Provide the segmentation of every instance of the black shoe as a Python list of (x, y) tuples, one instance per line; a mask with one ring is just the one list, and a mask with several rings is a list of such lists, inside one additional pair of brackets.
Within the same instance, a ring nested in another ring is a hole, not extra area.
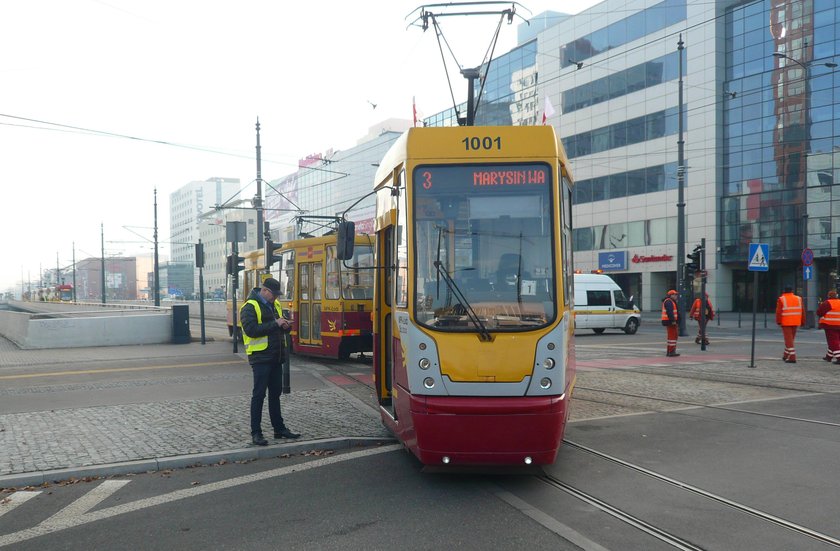
[(680, 356), (680, 354), (676, 352), (670, 352), (665, 355), (668, 357), (675, 357)]
[(833, 357), (827, 355), (823, 357), (823, 360), (830, 363), (833, 361)]
[(701, 344), (701, 340), (700, 337), (696, 337), (695, 339), (695, 343), (697, 344)]
[(797, 359), (791, 359), (789, 358), (784, 360), (786, 364), (787, 363), (797, 363), (796, 360)]
[(274, 439), (286, 438), (295, 439), (300, 437), (300, 434), (291, 432), (287, 427), (281, 430), (274, 432)]
[(267, 446), (269, 442), (265, 439), (263, 435), (258, 433), (259, 434), (256, 434), (252, 435), (252, 442), (254, 445), (261, 446)]

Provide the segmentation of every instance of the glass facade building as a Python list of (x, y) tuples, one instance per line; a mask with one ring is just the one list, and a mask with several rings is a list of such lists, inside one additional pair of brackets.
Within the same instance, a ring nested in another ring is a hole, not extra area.
[(721, 262), (734, 262), (744, 258), (750, 242), (768, 243), (774, 260), (797, 267), (803, 248), (812, 248), (825, 278), (835, 265), (840, 228), (835, 220), (840, 220), (840, 189), (835, 189), (840, 168), (840, 71), (836, 71), (835, 56), (840, 54), (840, 13), (833, 0), (805, 0), (797, 1), (761, 0), (735, 6), (725, 14), (725, 40), (726, 80), (724, 84), (723, 165), (720, 205), (721, 223)]
[[(685, 243), (687, 251), (705, 238), (710, 293), (722, 309), (742, 308), (752, 295), (746, 268), (749, 243), (760, 242), (770, 246), (772, 264), (768, 290), (759, 300), (771, 307), (781, 285), (792, 283), (814, 303), (834, 284), (840, 251), (840, 192), (834, 190), (840, 162), (840, 75), (834, 57), (840, 53), (840, 9), (832, 0), (774, 0), (705, 2), (686, 0), (623, 2), (608, 0), (580, 14), (560, 17), (536, 35), (535, 81), (538, 122), (546, 97), (561, 109), (549, 122), (555, 125), (570, 158), (576, 179), (574, 195), (576, 269), (598, 270), (601, 255), (620, 252), (628, 259), (653, 258), (658, 261), (635, 264), (629, 260), (612, 275), (649, 309), (657, 306), (663, 291), (676, 283), (678, 228), (676, 201), (678, 177), (682, 175), (685, 193)], [(685, 151), (682, 171), (677, 162), (680, 64), (684, 81), (683, 120)], [(811, 288), (805, 283), (800, 258), (805, 247), (813, 250), (815, 258)], [(529, 124), (497, 116), (477, 118), (477, 124)], [(515, 71), (497, 75), (494, 82), (505, 82)], [(675, 46), (684, 38), (684, 50)]]
[[(840, 255), (840, 170), (840, 69), (840, 9), (833, 0), (606, 0), (577, 15), (540, 13), (538, 29), (521, 35), (523, 43), (492, 61), (485, 78), (476, 82), (476, 125), (541, 125), (547, 99), (558, 111), (548, 117), (565, 146), (576, 182), (573, 200), (575, 268), (585, 272), (601, 268), (610, 257), (606, 270), (644, 310), (657, 309), (665, 291), (677, 285), (679, 228), (683, 225), (685, 251), (706, 240), (707, 291), (718, 309), (732, 310), (752, 305), (751, 275), (747, 269), (749, 243), (761, 242), (770, 245), (770, 272), (762, 285), (759, 306), (771, 308), (783, 284), (794, 283), (812, 307), (836, 281)], [(301, 210), (333, 216), (370, 189), (375, 165), (397, 133), (338, 156), (318, 159), (286, 178), (271, 183), (278, 193), (267, 201), (275, 227), (291, 228), (294, 215)], [(466, 103), (444, 110), (422, 121), (427, 126), (451, 126), (466, 116)], [(806, 284), (800, 258), (805, 247), (814, 250), (813, 280)], [(678, 164), (679, 112), (682, 116), (684, 152), (683, 167)], [(678, 219), (679, 182), (683, 182), (685, 210), (683, 224)], [(362, 201), (356, 221), (364, 227), (365, 210), (373, 207)], [(682, 104), (678, 83), (682, 73)], [(686, 295), (696, 291), (687, 284)]]

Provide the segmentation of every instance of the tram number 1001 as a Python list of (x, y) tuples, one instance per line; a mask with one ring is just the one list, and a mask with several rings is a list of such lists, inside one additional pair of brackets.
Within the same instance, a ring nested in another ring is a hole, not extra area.
[(478, 137), (467, 137), (462, 140), (466, 151), (491, 150), (501, 150), (501, 139), (499, 136), (495, 137), (486, 136), (482, 138)]

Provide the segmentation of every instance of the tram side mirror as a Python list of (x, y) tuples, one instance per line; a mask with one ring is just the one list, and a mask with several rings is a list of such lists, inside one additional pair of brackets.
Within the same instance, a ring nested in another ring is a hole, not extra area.
[(340, 260), (349, 260), (353, 258), (355, 239), (355, 223), (352, 221), (343, 221), (338, 224), (337, 237), (337, 258)]

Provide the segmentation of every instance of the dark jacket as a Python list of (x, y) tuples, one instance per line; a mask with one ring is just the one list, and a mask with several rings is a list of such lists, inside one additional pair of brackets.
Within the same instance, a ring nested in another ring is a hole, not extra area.
[(249, 364), (272, 362), (279, 362), (283, 349), (284, 332), (276, 322), (278, 316), (275, 310), (264, 303), (259, 294), (259, 288), (252, 290), (247, 300), (253, 299), (260, 306), (262, 323), (258, 323), (256, 313), (253, 305), (246, 302), (240, 310), (240, 318), (243, 331), (251, 338), (268, 336), (268, 345), (266, 349), (248, 355)]

